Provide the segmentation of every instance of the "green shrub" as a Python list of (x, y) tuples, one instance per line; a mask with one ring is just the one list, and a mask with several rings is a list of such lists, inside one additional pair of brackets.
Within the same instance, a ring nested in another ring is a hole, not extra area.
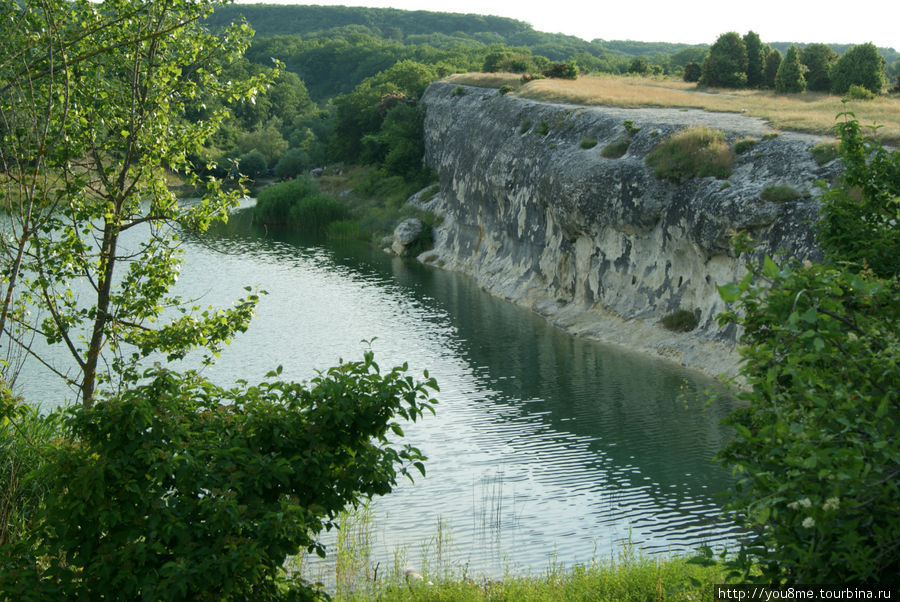
[(896, 227), (896, 200), (900, 191), (900, 154), (863, 138), (855, 118), (840, 123), (841, 156), (846, 168), (842, 181), (823, 194), (818, 238), (830, 265), (793, 262), (778, 265), (767, 256), (761, 264), (751, 259), (745, 279), (720, 287), (720, 295), (734, 309), (719, 316), (720, 323), (741, 325), (741, 372), (746, 385), (736, 395), (745, 403), (725, 421), (736, 431), (718, 457), (740, 476), (729, 508), (752, 535), (740, 553), (728, 563), (741, 572), (743, 579), (767, 583), (889, 583), (900, 573), (900, 515), (896, 511), (900, 490), (900, 361), (900, 284), (900, 231)]
[(750, 150), (759, 142), (758, 139), (751, 137), (745, 137), (735, 143), (734, 148), (734, 152), (737, 154), (742, 154)]
[(330, 223), (346, 219), (349, 213), (346, 206), (334, 199), (322, 194), (308, 178), (304, 177), (270, 186), (260, 191), (254, 213), (259, 220), (269, 225), (290, 226), (302, 231), (314, 234), (324, 234)]
[(542, 120), (535, 129), (535, 133), (546, 136), (550, 130), (550, 126), (546, 120)]
[(886, 61), (872, 42), (854, 46), (848, 50), (834, 63), (829, 72), (832, 93), (842, 95), (847, 93), (851, 85), (856, 84), (861, 86), (876, 94), (880, 94), (886, 83), (885, 68)]
[(683, 76), (683, 81), (690, 83), (699, 82), (702, 72), (702, 68), (697, 62), (689, 61), (684, 65)]
[(734, 155), (726, 141), (724, 132), (703, 126), (695, 126), (678, 132), (655, 147), (647, 156), (647, 163), (653, 168), (657, 177), (668, 179), (677, 183), (686, 177), (706, 177), (711, 176), (722, 179), (726, 178), (730, 175), (734, 160)]
[(688, 332), (694, 330), (698, 324), (697, 318), (694, 312), (686, 309), (680, 309), (662, 318), (661, 322), (666, 329), (675, 332)]
[(268, 168), (265, 157), (259, 150), (251, 150), (239, 158), (239, 169), (242, 174), (251, 179), (256, 179), (266, 174)]
[(779, 93), (800, 93), (806, 91), (806, 80), (804, 76), (804, 68), (800, 61), (798, 48), (793, 44), (788, 50), (776, 73), (775, 82), (775, 90)]
[(518, 131), (520, 135), (527, 133), (531, 128), (533, 124), (530, 119), (525, 119), (521, 124)]
[(700, 84), (707, 86), (735, 88), (744, 88), (747, 83), (747, 73), (748, 57), (745, 43), (742, 37), (736, 32), (729, 32), (719, 36), (715, 43), (710, 47), (709, 52), (702, 66)]
[(872, 100), (876, 98), (876, 94), (861, 85), (854, 84), (849, 87), (844, 97), (851, 100)]
[(779, 137), (781, 135), (777, 132), (771, 132), (764, 135), (763, 134), (762, 140), (765, 141), (774, 139)]
[(577, 80), (578, 73), (578, 69), (574, 61), (568, 61), (566, 62), (557, 62), (553, 63), (547, 68), (542, 71), (542, 73), (545, 77)]
[(507, 84), (508, 85), (504, 85), (499, 88), (499, 94), (501, 95), (505, 95), (510, 93), (514, 91), (516, 89), (512, 86)]
[(601, 156), (612, 159), (616, 159), (625, 155), (630, 145), (630, 141), (626, 138), (623, 138), (607, 145), (601, 150)]
[(839, 142), (824, 142), (826, 143), (821, 143), (811, 148), (810, 151), (812, 154), (818, 165), (823, 165), (837, 158), (839, 154)]
[(451, 97), (459, 97), (463, 96), (467, 94), (466, 90), (460, 85), (457, 85), (451, 93)]
[(311, 161), (307, 152), (299, 148), (292, 148), (287, 151), (279, 160), (274, 169), (274, 174), (277, 178), (282, 179), (295, 178), (307, 172), (311, 165)]
[(761, 193), (762, 200), (769, 202), (786, 202), (794, 200), (800, 197), (802, 195), (792, 187), (785, 185), (769, 185), (764, 188)]
[(887, 149), (880, 144), (863, 136), (859, 123), (848, 113), (847, 120), (839, 124), (838, 129), (841, 136), (840, 154), (845, 170), (840, 183), (822, 196), (822, 206), (819, 235), (827, 255), (836, 261), (847, 260), (866, 267), (877, 275), (886, 278), (895, 277), (900, 271), (900, 229), (897, 225), (900, 193), (900, 151)]
[(47, 488), (41, 481), (26, 478), (30, 472), (40, 468), (43, 463), (43, 449), (61, 434), (59, 415), (55, 413), (43, 415), (37, 410), (12, 396), (8, 388), (0, 381), (0, 481), (0, 544), (18, 544), (33, 527), (39, 513), (44, 508)]
[(68, 412), (66, 440), (46, 450), (46, 462), (37, 478), (53, 501), (29, 535), (29, 544), (1, 549), (0, 591), (17, 600), (81, 599), (162, 600), (251, 600), (308, 599), (313, 588), (282, 569), (285, 558), (304, 549), (325, 555), (317, 537), (346, 505), (391, 492), (400, 474), (409, 476), (415, 467), (424, 475), (423, 456), (415, 447), (394, 445), (387, 439), (403, 435), (396, 419), (416, 420), (434, 404), (427, 391), (438, 388), (432, 378), (420, 383), (407, 376), (405, 367), (381, 374), (369, 351), (363, 361), (343, 363), (302, 384), (272, 380), (225, 390), (193, 374), (182, 376), (161, 370), (148, 374), (148, 382), (85, 410), (80, 406)]
[(626, 134), (629, 138), (632, 137), (639, 132), (642, 128), (635, 125), (633, 120), (623, 120), (623, 126), (626, 130)]
[(581, 140), (580, 147), (583, 149), (589, 149), (593, 148), (598, 144), (597, 140), (593, 138), (586, 137)]

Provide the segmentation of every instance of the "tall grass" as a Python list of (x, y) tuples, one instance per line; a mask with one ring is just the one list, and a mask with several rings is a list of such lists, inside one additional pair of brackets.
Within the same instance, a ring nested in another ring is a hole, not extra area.
[[(59, 414), (42, 415), (35, 408), (22, 404), (17, 406), (15, 413), (0, 422), (0, 544), (13, 543), (20, 540), (44, 503), (45, 490), (39, 481), (27, 478), (30, 473), (39, 468), (43, 460), (42, 449), (61, 434)], [(4, 402), (12, 401), (6, 396)]]
[[(629, 602), (662, 601), (711, 601), (713, 584), (725, 582), (725, 571), (719, 565), (699, 566), (682, 557), (659, 558), (643, 555), (628, 541), (614, 558), (594, 558), (589, 563), (568, 566), (551, 551), (546, 569), (532, 574), (512, 575), (508, 567), (501, 578), (490, 578), (470, 573), (469, 566), (452, 563), (453, 542), (448, 525), (439, 519), (434, 534), (421, 544), (420, 566), (411, 571), (408, 565), (409, 549), (396, 547), (389, 567), (373, 561), (373, 515), (369, 506), (362, 506), (356, 510), (345, 512), (339, 518), (339, 531), (328, 568), (334, 575), (317, 574), (317, 580), (325, 583), (334, 600), (341, 602), (372, 600), (398, 601), (437, 600), (477, 601), (484, 600), (601, 600)], [(478, 536), (493, 537), (503, 521), (498, 511), (503, 482), (497, 480), (482, 483), (482, 510), (475, 519), (485, 529)], [(295, 569), (305, 561), (295, 558), (292, 565)]]
[(707, 177), (726, 178), (730, 175), (734, 161), (734, 154), (726, 141), (724, 132), (703, 126), (696, 126), (679, 131), (653, 149), (648, 155), (646, 161), (653, 168), (656, 176), (678, 182), (687, 177)]
[[(861, 125), (880, 124), (877, 134), (886, 144), (900, 144), (900, 99), (896, 96), (880, 96), (871, 100), (850, 100), (844, 103), (842, 97), (824, 93), (777, 94), (769, 90), (732, 90), (704, 88), (677, 79), (610, 75), (590, 75), (574, 80), (548, 79), (534, 80), (518, 88), (517, 95), (536, 100), (577, 104), (628, 107), (665, 107), (694, 108), (712, 111), (741, 113), (767, 120), (774, 128), (831, 135), (837, 113), (853, 111)], [(454, 82), (493, 87), (517, 81), (518, 76), (513, 74), (464, 74), (453, 77)]]

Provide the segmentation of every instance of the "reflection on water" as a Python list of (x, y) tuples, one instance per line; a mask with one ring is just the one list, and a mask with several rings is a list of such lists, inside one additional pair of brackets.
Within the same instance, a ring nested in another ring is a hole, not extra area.
[(409, 563), (415, 565), (423, 543), (434, 535), (439, 521), (452, 531), (453, 562), (476, 574), (501, 575), (505, 569), (544, 570), (550, 552), (569, 564), (617, 554), (626, 538), (649, 553), (692, 550), (701, 542), (722, 542), (735, 537), (736, 530), (721, 518), (714, 494), (730, 487), (730, 478), (710, 460), (728, 433), (717, 423), (729, 408), (722, 402), (707, 408), (697, 398), (714, 382), (674, 366), (567, 335), (533, 314), (484, 293), (467, 278), (383, 255), (354, 244), (320, 246), (289, 236), (253, 228), (241, 214), (213, 237), (186, 241), (186, 262), (177, 292), (213, 304), (228, 304), (252, 284), (266, 290), (250, 330), (237, 338), (207, 375), (224, 385), (237, 379), (258, 380), (275, 365), (283, 365), (285, 378), (304, 379), (344, 358), (358, 358), (369, 338), (383, 367), (408, 361), (414, 374), (427, 369), (441, 384), (437, 414), (405, 429), (409, 439), (429, 456), (427, 477), (400, 484), (394, 493), (375, 502), (375, 556), (387, 567), (397, 546), (408, 546)]

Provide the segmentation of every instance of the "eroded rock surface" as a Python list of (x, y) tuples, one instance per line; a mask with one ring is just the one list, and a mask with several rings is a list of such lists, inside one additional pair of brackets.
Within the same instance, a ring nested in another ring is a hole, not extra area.
[[(734, 371), (736, 357), (731, 351), (737, 333), (719, 328), (714, 317), (725, 308), (716, 287), (744, 276), (743, 261), (734, 256), (729, 243), (733, 231), (743, 230), (759, 241), (760, 255), (782, 253), (799, 258), (818, 258), (812, 224), (818, 216), (814, 182), (836, 177), (840, 162), (818, 166), (808, 149), (826, 138), (786, 132), (764, 139), (772, 130), (761, 120), (733, 114), (673, 109), (631, 109), (574, 106), (536, 102), (482, 88), (464, 87), (465, 94), (454, 93), (456, 84), (435, 83), (426, 91), (426, 162), (439, 172), (440, 192), (428, 205), (445, 219), (435, 231), (435, 249), (422, 255), (422, 259), (471, 274), (488, 291), (536, 310), (569, 330), (665, 357), (713, 374)], [(672, 133), (692, 125), (707, 125), (724, 131), (731, 142), (750, 135), (761, 140), (749, 152), (739, 155), (729, 179), (693, 178), (678, 184), (656, 178), (644, 160), (649, 151)], [(659, 326), (660, 318), (680, 308), (699, 314), (699, 327), (688, 334), (670, 333)], [(779, 204), (760, 200), (764, 186), (788, 185), (805, 195), (800, 199)], [(626, 119), (636, 128), (626, 154), (616, 160), (601, 157), (602, 148), (626, 136)], [(596, 147), (583, 149), (584, 140), (597, 140)]]

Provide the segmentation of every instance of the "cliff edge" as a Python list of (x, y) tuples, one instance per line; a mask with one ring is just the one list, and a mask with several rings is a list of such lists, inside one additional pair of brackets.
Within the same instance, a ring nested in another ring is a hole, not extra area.
[[(421, 261), (470, 274), (489, 292), (528, 307), (571, 332), (669, 359), (712, 375), (736, 373), (735, 329), (719, 329), (715, 317), (726, 308), (715, 287), (744, 276), (743, 261), (735, 257), (729, 243), (733, 231), (745, 231), (759, 242), (759, 253), (815, 259), (820, 255), (813, 236), (818, 210), (814, 182), (833, 179), (840, 171), (839, 160), (818, 166), (809, 149), (827, 138), (772, 130), (761, 120), (740, 115), (668, 108), (629, 109), (544, 103), (501, 94), (496, 90), (436, 82), (424, 93), (426, 162), (439, 173), (440, 190), (427, 207), (444, 218), (435, 232), (435, 249), (418, 256)], [(722, 130), (730, 142), (750, 136), (760, 140), (750, 151), (737, 155), (732, 173), (725, 181), (711, 177), (683, 179), (681, 184), (658, 178), (644, 160), (649, 152), (673, 133), (696, 124)], [(691, 311), (698, 323), (691, 332), (677, 333), (663, 328), (659, 320), (678, 310)], [(788, 185), (803, 195), (789, 202), (766, 202), (760, 196), (769, 185)], [(602, 148), (629, 138), (626, 154), (618, 158), (604, 158)]]

